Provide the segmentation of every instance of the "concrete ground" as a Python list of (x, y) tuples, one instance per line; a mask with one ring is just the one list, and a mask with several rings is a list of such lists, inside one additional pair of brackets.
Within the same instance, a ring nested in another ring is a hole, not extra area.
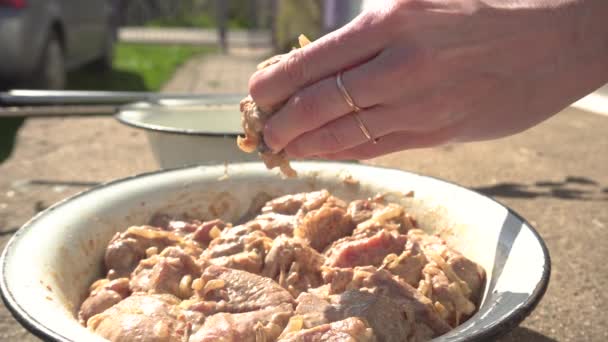
[[(119, 31), (119, 39), (124, 42), (135, 43), (179, 44), (184, 44), (203, 45), (207, 44), (214, 45), (218, 44), (219, 34), (217, 30), (213, 29), (187, 28), (172, 28), (164, 27), (160, 28), (150, 27), (121, 27)], [(265, 30), (228, 30), (226, 35), (227, 43), (231, 46), (267, 46), (271, 44), (272, 39), (269, 31)]]
[[(500, 341), (608, 341), (608, 330), (604, 325), (608, 318), (605, 308), (608, 300), (604, 286), (608, 286), (607, 238), (608, 230), (608, 117), (567, 109), (542, 124), (516, 136), (496, 141), (403, 152), (368, 161), (372, 164), (394, 167), (443, 178), (489, 194), (517, 211), (534, 225), (548, 244), (553, 262), (553, 273), (547, 293), (537, 309), (519, 326)], [(57, 201), (97, 183), (157, 168), (143, 132), (117, 123), (111, 118), (70, 118), (66, 119), (31, 119), (21, 129), (15, 154), (0, 167), (0, 247), (6, 243), (14, 230), (37, 212)], [(246, 54), (236, 55), (212, 57), (187, 63), (167, 86), (167, 90), (230, 92), (246, 91), (246, 81), (261, 56)], [(5, 308), (0, 307), (0, 341), (36, 341), (16, 323)]]

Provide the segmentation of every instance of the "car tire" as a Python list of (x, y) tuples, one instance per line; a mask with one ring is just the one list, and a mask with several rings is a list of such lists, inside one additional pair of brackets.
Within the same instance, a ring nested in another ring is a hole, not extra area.
[(43, 89), (57, 90), (66, 88), (66, 75), (64, 53), (60, 42), (56, 35), (51, 35), (46, 44), (44, 52), (42, 53), (40, 62), (36, 71), (32, 77), (31, 83), (33, 87)]

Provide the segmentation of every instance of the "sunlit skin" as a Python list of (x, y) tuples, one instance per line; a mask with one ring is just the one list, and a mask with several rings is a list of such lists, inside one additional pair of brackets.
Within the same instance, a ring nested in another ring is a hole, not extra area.
[[(499, 138), (520, 132), (548, 118), (608, 81), (608, 0), (378, 0), (374, 8), (362, 13), (349, 24), (292, 53), (279, 63), (254, 74), (249, 83), (251, 96), (264, 109), (283, 104), (279, 111), (267, 122), (264, 132), (267, 145), (275, 151), (284, 150), (293, 158), (316, 157), (331, 159), (366, 159), (401, 150), (435, 146), (447, 143), (475, 141)], [(336, 74), (344, 70), (343, 80), (356, 105), (364, 109), (358, 115), (378, 142), (374, 144), (363, 134), (336, 84)]]

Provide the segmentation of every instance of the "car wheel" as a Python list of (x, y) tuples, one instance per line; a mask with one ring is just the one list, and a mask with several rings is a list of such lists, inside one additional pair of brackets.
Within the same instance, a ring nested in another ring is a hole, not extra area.
[(48, 89), (64, 89), (66, 84), (66, 75), (64, 55), (60, 42), (56, 36), (52, 35), (47, 42), (46, 47), (38, 66), (37, 71), (32, 78), (32, 85), (37, 88)]

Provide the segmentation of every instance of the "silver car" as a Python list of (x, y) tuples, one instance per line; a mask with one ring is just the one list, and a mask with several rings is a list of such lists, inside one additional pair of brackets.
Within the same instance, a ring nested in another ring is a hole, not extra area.
[(117, 28), (116, 13), (112, 4), (117, 1), (99, 0), (0, 0), (0, 89), (12, 87), (60, 89), (65, 86), (66, 72), (90, 63), (100, 69), (110, 68)]

